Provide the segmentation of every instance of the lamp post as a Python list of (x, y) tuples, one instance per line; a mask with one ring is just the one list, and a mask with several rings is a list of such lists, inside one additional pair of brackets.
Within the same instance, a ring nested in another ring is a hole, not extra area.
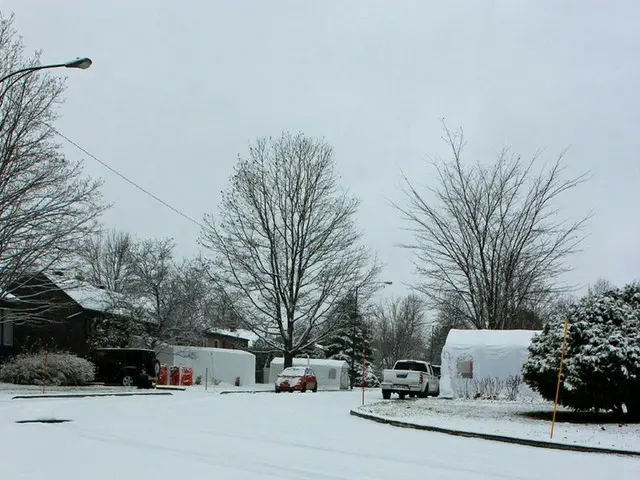
[[(356, 329), (358, 321), (358, 296), (359, 286), (356, 286), (354, 290), (354, 311), (352, 325), (352, 351), (351, 358), (350, 383), (350, 387), (352, 390), (355, 382), (356, 349)], [(391, 281), (381, 281), (379, 282), (373, 282), (373, 284), (377, 284), (386, 286), (394, 283)], [(363, 351), (364, 349), (364, 336), (363, 338)], [(364, 383), (364, 377), (363, 380)]]
[(86, 57), (78, 58), (74, 60), (63, 63), (55, 64), (41, 65), (23, 68), (7, 74), (0, 78), (0, 84), (12, 77), (21, 74), (25, 74), (45, 69), (63, 68), (71, 68), (86, 69), (90, 67), (92, 63), (92, 60)]

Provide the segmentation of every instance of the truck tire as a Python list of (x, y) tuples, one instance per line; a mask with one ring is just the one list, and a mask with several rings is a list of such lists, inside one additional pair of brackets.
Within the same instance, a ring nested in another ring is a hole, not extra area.
[(386, 400), (390, 399), (391, 395), (391, 391), (389, 390), (382, 390), (382, 395), (383, 399), (387, 399)]
[(400, 399), (403, 400), (405, 399), (406, 394), (405, 392), (401, 392), (398, 394)]

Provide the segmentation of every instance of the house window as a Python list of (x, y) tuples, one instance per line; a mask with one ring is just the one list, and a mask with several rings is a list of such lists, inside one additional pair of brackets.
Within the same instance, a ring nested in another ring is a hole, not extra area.
[(336, 379), (337, 375), (336, 369), (335, 368), (331, 368), (328, 373), (328, 379)]
[(9, 347), (13, 346), (13, 335), (14, 325), (13, 320), (8, 319), (4, 311), (0, 315), (1, 336), (2, 340), (2, 346), (6, 346)]

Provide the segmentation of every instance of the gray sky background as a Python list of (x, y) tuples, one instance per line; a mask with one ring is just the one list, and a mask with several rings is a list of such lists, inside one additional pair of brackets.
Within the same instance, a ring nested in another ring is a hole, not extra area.
[[(403, 294), (414, 277), (409, 253), (393, 245), (409, 240), (389, 200), (402, 200), (400, 168), (419, 184), (434, 182), (427, 158), (446, 154), (440, 122), (443, 116), (451, 128), (464, 127), (467, 143), (466, 160), (491, 161), (505, 145), (527, 158), (542, 147), (548, 162), (568, 146), (568, 175), (593, 171), (591, 182), (562, 197), (561, 215), (574, 218), (595, 210), (583, 251), (569, 259), (574, 270), (566, 279), (583, 286), (602, 276), (619, 285), (640, 277), (639, 220), (637, 211), (640, 197), (640, 1), (605, 1), (273, 1), (0, 0), (2, 12), (16, 12), (16, 24), (29, 50), (44, 49), (43, 62), (59, 62), (89, 55), (95, 63), (88, 71), (57, 71), (68, 76), (67, 100), (57, 128), (93, 154), (198, 221), (205, 212), (215, 212), (238, 154), (255, 138), (291, 130), (325, 138), (334, 146), (343, 183), (362, 200), (359, 220), (367, 243), (387, 266), (381, 279), (395, 281), (384, 294)], [(115, 206), (104, 218), (105, 225), (146, 237), (174, 237), (178, 255), (194, 256), (199, 228), (148, 197), (69, 145), (64, 146), (70, 158), (86, 158), (87, 173), (105, 179), (104, 195)]]

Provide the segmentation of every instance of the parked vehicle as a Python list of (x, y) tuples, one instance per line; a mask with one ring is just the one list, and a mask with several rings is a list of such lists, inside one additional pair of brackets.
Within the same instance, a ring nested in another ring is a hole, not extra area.
[(93, 350), (92, 360), (96, 367), (96, 380), (101, 382), (119, 384), (125, 386), (137, 386), (140, 388), (150, 388), (155, 387), (160, 367), (160, 365), (153, 350), (144, 349), (122, 348), (102, 348)]
[(439, 393), (439, 378), (434, 372), (433, 366), (427, 362), (415, 360), (400, 360), (395, 363), (394, 368), (383, 370), (383, 380), (381, 386), (383, 399), (389, 399), (392, 393), (397, 393), (402, 400), (407, 395), (414, 397), (426, 397), (430, 395), (437, 396)]
[(275, 382), (275, 392), (278, 393), (282, 391), (292, 392), (297, 391), (303, 392), (310, 390), (313, 392), (317, 392), (318, 385), (317, 381), (317, 377), (314, 371), (308, 367), (289, 367), (284, 369)]

